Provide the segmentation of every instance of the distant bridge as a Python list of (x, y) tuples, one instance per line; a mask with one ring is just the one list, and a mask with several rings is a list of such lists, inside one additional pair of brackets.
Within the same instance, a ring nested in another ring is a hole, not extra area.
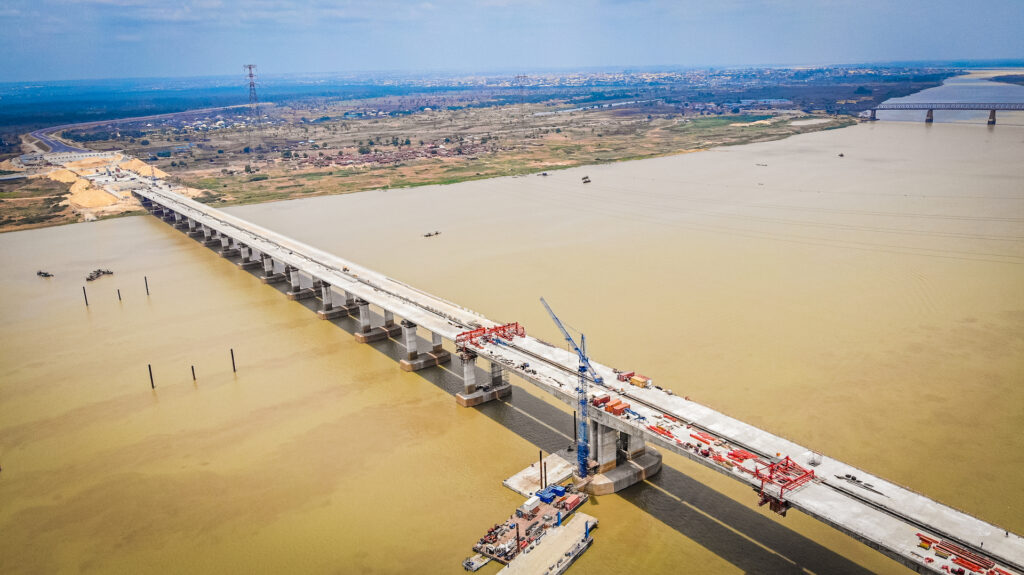
[(927, 110), (925, 122), (929, 123), (933, 122), (933, 110), (965, 110), (990, 111), (988, 125), (996, 125), (996, 110), (1011, 111), (1024, 111), (1024, 103), (968, 103), (964, 102), (952, 103), (905, 102), (907, 103), (883, 103), (870, 110), (870, 120), (877, 120), (875, 111), (902, 110)]

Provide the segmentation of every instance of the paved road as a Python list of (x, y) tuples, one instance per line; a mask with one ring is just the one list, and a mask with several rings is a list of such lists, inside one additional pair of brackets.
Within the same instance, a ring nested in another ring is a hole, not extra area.
[(49, 148), (49, 151), (55, 153), (65, 153), (88, 152), (92, 150), (70, 146), (58, 140), (51, 138), (49, 134), (72, 127), (73, 125), (68, 125), (46, 128), (34, 131), (30, 135), (36, 138)]

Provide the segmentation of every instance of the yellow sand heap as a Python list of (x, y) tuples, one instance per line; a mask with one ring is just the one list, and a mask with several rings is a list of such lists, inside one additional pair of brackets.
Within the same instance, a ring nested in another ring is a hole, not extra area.
[(90, 158), (72, 162), (66, 163), (65, 167), (74, 170), (82, 170), (92, 168), (96, 168), (109, 165), (116, 161), (119, 156), (109, 156), (105, 157)]
[(130, 170), (147, 177), (153, 175), (159, 178), (163, 178), (168, 177), (168, 174), (159, 169), (155, 168), (144, 162), (136, 158), (132, 158), (132, 159), (118, 163), (118, 167), (122, 169)]
[(61, 168), (36, 177), (47, 177), (52, 180), (64, 183), (72, 183), (79, 179), (79, 176), (73, 172), (67, 169)]
[(24, 171), (25, 169), (24, 167), (15, 165), (10, 159), (0, 162), (0, 170), (9, 171)]
[(72, 207), (77, 208), (96, 208), (114, 205), (118, 201), (112, 195), (102, 190), (95, 187), (87, 180), (79, 178), (71, 187), (69, 201)]

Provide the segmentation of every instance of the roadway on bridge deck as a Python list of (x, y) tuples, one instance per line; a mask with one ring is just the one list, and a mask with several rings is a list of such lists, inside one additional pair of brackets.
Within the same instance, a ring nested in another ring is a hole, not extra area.
[[(1002, 529), (826, 456), (815, 470), (821, 481), (811, 482), (785, 495), (793, 507), (833, 526), (913, 568), (942, 573), (940, 566), (953, 564), (940, 560), (925, 564), (916, 534), (920, 532), (954, 541), (1024, 575), (1024, 539), (1013, 533), (1005, 537)], [(138, 194), (285, 263), (449, 339), (472, 327), (498, 325), (481, 315), (376, 272), (281, 235), (172, 192), (168, 185), (157, 182), (146, 188), (135, 190)], [(647, 423), (655, 421), (665, 413), (765, 458), (778, 453), (791, 456), (804, 466), (809, 449), (695, 403), (656, 389), (628, 388), (623, 394)], [(568, 404), (575, 407), (576, 355), (530, 337), (516, 339), (513, 346), (486, 343), (477, 351), (481, 357), (495, 361)], [(646, 422), (594, 410), (593, 418), (610, 427), (644, 437), (648, 442), (677, 453), (750, 485), (761, 485), (748, 474), (724, 468), (647, 429)], [(881, 496), (834, 477), (855, 474), (862, 482), (872, 484)], [(595, 368), (606, 382), (616, 382), (613, 369), (594, 362)], [(591, 395), (607, 390), (591, 385)]]

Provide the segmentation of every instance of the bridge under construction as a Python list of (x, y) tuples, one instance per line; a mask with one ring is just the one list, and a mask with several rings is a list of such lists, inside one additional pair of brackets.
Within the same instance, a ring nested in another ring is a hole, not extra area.
[[(792, 508), (822, 521), (919, 572), (963, 572), (1024, 575), (1024, 538), (861, 470), (692, 401), (636, 373), (619, 371), (592, 359), (593, 374), (585, 374), (591, 476), (585, 488), (595, 494), (613, 493), (658, 472), (662, 463), (659, 449), (671, 451), (750, 486), (756, 494), (751, 500), (784, 516)], [(132, 190), (146, 209), (246, 269), (253, 269), (264, 283), (286, 283), (289, 299), (318, 299), (318, 316), (326, 320), (350, 315), (358, 320), (356, 340), (367, 343), (393, 338), (406, 348), (401, 367), (412, 372), (450, 362), (461, 366), (464, 387), (456, 397), (461, 406), (473, 406), (508, 395), (513, 374), (576, 409), (580, 372), (577, 353), (529, 336), (523, 326), (492, 321), (475, 312), (369, 269), (175, 193), (168, 182), (136, 175), (143, 184)], [(489, 363), (489, 377), (479, 382), (476, 365), (481, 358)]]

